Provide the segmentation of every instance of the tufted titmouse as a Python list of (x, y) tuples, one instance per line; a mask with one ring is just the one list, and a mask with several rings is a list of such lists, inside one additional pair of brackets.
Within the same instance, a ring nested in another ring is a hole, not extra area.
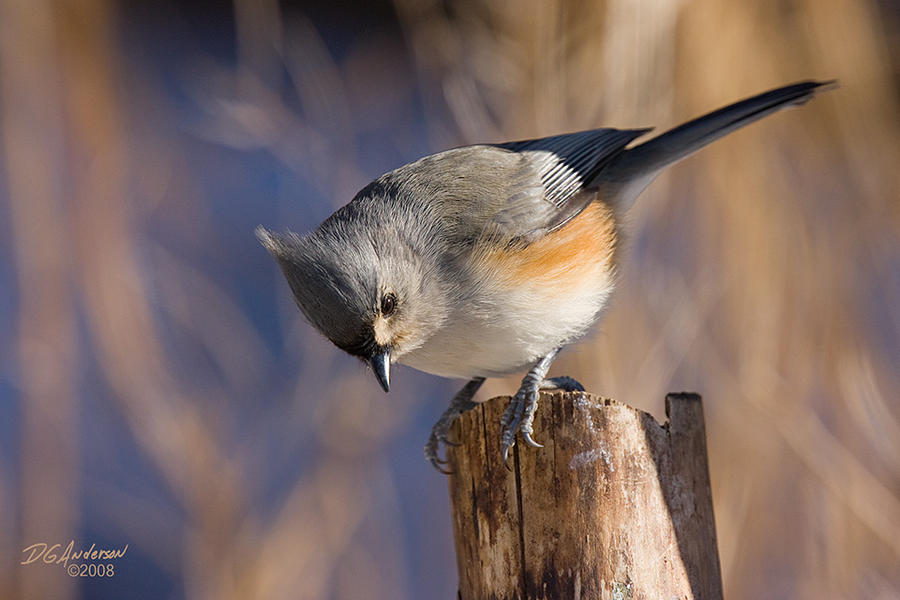
[(786, 107), (804, 103), (830, 83), (808, 81), (769, 91), (700, 117), (634, 147), (627, 146), (650, 129), (598, 129), (532, 140), (462, 147), (431, 155), (380, 176), (308, 235), (276, 234), (259, 227), (256, 235), (280, 265), (301, 311), (333, 344), (368, 363), (385, 391), (389, 390), (390, 363), (399, 362), (439, 376), (470, 379), (432, 429), (424, 454), (440, 470), (439, 446), (457, 416), (476, 405), (472, 399), (484, 379), (530, 368), (503, 417), (502, 452), (505, 461), (518, 431), (533, 447), (532, 424), (540, 388), (584, 389), (568, 377), (545, 379), (549, 366), (561, 348), (585, 334), (600, 315), (614, 289), (622, 215), (662, 169), (732, 131)]

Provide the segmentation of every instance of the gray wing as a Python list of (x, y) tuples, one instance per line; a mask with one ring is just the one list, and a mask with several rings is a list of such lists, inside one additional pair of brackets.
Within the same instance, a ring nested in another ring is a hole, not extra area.
[(592, 184), (597, 174), (634, 139), (646, 133), (650, 129), (624, 130), (605, 128), (543, 138), (499, 144), (494, 147), (513, 152), (519, 155), (518, 168), (510, 173), (509, 187), (506, 196), (499, 204), (490, 222), (505, 236), (528, 242), (562, 226), (585, 209), (595, 196)]
[(386, 174), (361, 191), (349, 207), (370, 197), (381, 197), (386, 219), (390, 220), (397, 206), (396, 198), (405, 198), (398, 204), (412, 211), (410, 217), (423, 222), (433, 218), (441, 221), (444, 234), (466, 245), (478, 239), (489, 238), (500, 244), (515, 242), (528, 243), (561, 226), (584, 210), (596, 196), (595, 178), (609, 162), (619, 156), (629, 143), (649, 130), (596, 129), (544, 138), (493, 145), (477, 145), (458, 148), (431, 155)]

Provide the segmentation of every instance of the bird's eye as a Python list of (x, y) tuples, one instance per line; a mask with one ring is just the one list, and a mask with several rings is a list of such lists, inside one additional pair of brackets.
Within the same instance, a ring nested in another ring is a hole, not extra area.
[(380, 307), (380, 309), (382, 316), (387, 317), (391, 315), (395, 311), (396, 307), (397, 300), (394, 294), (389, 293), (382, 297)]

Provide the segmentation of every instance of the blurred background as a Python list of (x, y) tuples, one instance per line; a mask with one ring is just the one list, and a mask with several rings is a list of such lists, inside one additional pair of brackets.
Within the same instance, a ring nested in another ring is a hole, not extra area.
[[(840, 79), (841, 88), (745, 129), (670, 170), (645, 193), (631, 215), (630, 248), (608, 317), (589, 338), (566, 351), (550, 373), (575, 375), (592, 391), (648, 410), (662, 420), (665, 392), (691, 389), (704, 395), (715, 510), (727, 598), (900, 598), (900, 11), (895, 0), (678, 0), (386, 2), (0, 0), (0, 598), (379, 599), (456, 597), (456, 574), (445, 480), (423, 460), (421, 445), (459, 383), (398, 368), (387, 396), (357, 361), (340, 353), (303, 322), (274, 263), (252, 236), (255, 225), (306, 232), (371, 179), (424, 154), (467, 143), (504, 141), (601, 126), (666, 128), (742, 97), (803, 78)], [(112, 578), (69, 578), (61, 566), (21, 565), (23, 547), (72, 540), (84, 546), (129, 547)], [(479, 397), (510, 393), (518, 380), (491, 381)]]

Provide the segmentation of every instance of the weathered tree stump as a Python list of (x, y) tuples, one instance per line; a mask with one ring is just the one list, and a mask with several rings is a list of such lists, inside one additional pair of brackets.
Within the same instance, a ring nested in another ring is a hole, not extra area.
[(459, 597), (463, 600), (504, 599), (721, 599), (722, 589), (711, 496), (701, 399), (696, 394), (670, 394), (665, 401), (669, 422), (662, 426), (648, 413), (585, 393), (544, 393), (535, 418), (535, 439), (545, 445), (540, 449), (523, 446), (521, 441), (512, 449), (508, 471), (500, 455), (500, 420), (509, 398), (492, 399), (460, 418), (455, 432), (462, 446), (449, 449), (449, 482), (459, 575)]

